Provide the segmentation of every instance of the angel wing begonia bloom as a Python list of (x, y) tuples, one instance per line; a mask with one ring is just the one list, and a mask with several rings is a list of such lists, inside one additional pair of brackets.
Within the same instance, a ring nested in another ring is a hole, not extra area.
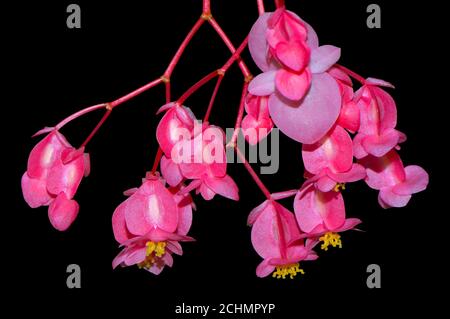
[(391, 85), (383, 81), (375, 79), (369, 79), (364, 86), (359, 89), (356, 93), (357, 104), (360, 111), (360, 127), (358, 133), (354, 139), (354, 149), (355, 157), (359, 159), (364, 157), (370, 154), (377, 157), (383, 156), (398, 145), (406, 140), (406, 136), (402, 133), (395, 129), (397, 121), (397, 110), (394, 99), (385, 91), (378, 86), (381, 85)]
[(59, 131), (55, 130), (51, 130), (49, 134), (36, 145), (31, 152), (28, 161), (27, 170), (22, 177), (21, 185), (24, 198), (30, 207), (34, 208), (42, 206), (49, 206), (48, 215), (51, 223), (57, 230), (64, 231), (71, 225), (76, 218), (79, 210), (79, 206), (73, 198), (83, 177), (88, 175), (90, 170), (90, 163), (88, 154), (84, 153), (84, 149), (78, 149), (73, 148)]
[(340, 187), (344, 183), (357, 181), (363, 179), (366, 174), (363, 166), (353, 162), (353, 151), (351, 138), (347, 132), (337, 124), (329, 133), (318, 142), (314, 144), (304, 144), (302, 147), (302, 156), (305, 168), (307, 172), (315, 176), (309, 181), (314, 181), (319, 189), (324, 192), (330, 191), (334, 188)]
[(313, 184), (309, 184), (298, 192), (294, 200), (294, 208), (296, 219), (301, 230), (305, 233), (303, 236), (317, 238), (322, 242), (321, 248), (327, 250), (330, 245), (334, 247), (342, 247), (342, 242), (339, 233), (348, 230), (352, 229), (361, 222), (358, 218), (346, 218), (344, 201), (341, 193), (333, 191), (323, 192), (316, 188)]
[(174, 147), (172, 154), (174, 162), (178, 163), (180, 172), (184, 178), (192, 180), (188, 186), (182, 192), (188, 192), (195, 189), (197, 193), (200, 193), (205, 200), (211, 200), (217, 194), (233, 200), (239, 200), (238, 187), (230, 176), (226, 174), (227, 164), (224, 144), (225, 138), (222, 130), (214, 125), (205, 126), (201, 134), (197, 134), (193, 139), (180, 141)]
[(285, 279), (288, 275), (292, 280), (298, 273), (305, 273), (300, 267), (300, 262), (304, 260), (316, 260), (318, 257), (312, 249), (317, 242), (308, 240), (305, 243), (300, 237), (300, 233), (294, 215), (280, 204), (274, 201), (267, 200), (252, 211), (248, 218), (248, 224), (252, 226), (251, 239), (255, 251), (264, 259), (257, 267), (256, 272), (258, 277), (265, 277), (272, 273), (273, 277)]
[(172, 253), (182, 255), (180, 241), (192, 241), (192, 237), (186, 236), (190, 228), (192, 220), (192, 201), (189, 195), (177, 195), (173, 189), (167, 189), (160, 178), (154, 175), (145, 180), (140, 188), (134, 190), (130, 197), (117, 207), (112, 218), (113, 231), (116, 239), (124, 248), (113, 261), (113, 267), (136, 265), (158, 275), (166, 265), (171, 267), (173, 263)]
[(246, 114), (243, 119), (241, 124), (241, 128), (244, 136), (248, 143), (252, 145), (255, 145), (261, 141), (265, 137), (270, 133), (273, 127), (273, 122), (270, 116), (268, 109), (268, 96), (255, 96), (248, 94), (246, 98), (245, 108)]
[(310, 26), (293, 13), (281, 8), (274, 12), (261, 15), (254, 25), (249, 35), (249, 46), (250, 52), (255, 62), (264, 72), (253, 79), (249, 86), (249, 92), (254, 95), (261, 96), (269, 96), (269, 112), (274, 123), (284, 134), (299, 142), (309, 144), (317, 142), (332, 126), (336, 121), (339, 115), (341, 106), (341, 94), (336, 80), (326, 72), (337, 62), (340, 56), (340, 49), (330, 45), (319, 46), (316, 32)]
[(402, 207), (406, 206), (413, 194), (420, 192), (426, 189), (429, 179), (427, 172), (419, 166), (413, 165), (404, 167), (402, 162), (399, 156), (395, 150), (392, 150), (383, 157), (367, 156), (359, 162), (366, 168), (367, 176), (365, 180), (370, 187), (379, 191), (378, 201), (383, 208), (396, 207)]

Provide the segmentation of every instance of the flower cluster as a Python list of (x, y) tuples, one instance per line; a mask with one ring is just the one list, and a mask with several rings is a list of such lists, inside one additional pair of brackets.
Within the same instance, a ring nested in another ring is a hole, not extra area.
[[(398, 145), (406, 140), (406, 136), (395, 129), (397, 118), (395, 101), (382, 87), (393, 87), (388, 82), (372, 78), (362, 79), (362, 87), (354, 93), (353, 83), (349, 75), (355, 76), (352, 72), (336, 64), (340, 56), (340, 48), (328, 45), (319, 46), (318, 38), (313, 28), (292, 12), (280, 7), (276, 12), (263, 14), (254, 25), (249, 35), (249, 48), (255, 62), (263, 72), (250, 83), (249, 95), (252, 100), (256, 96), (268, 102), (264, 109), (264, 118), (267, 123), (273, 122), (284, 134), (302, 144), (302, 156), (306, 180), (295, 194), (293, 214), (273, 199), (263, 203), (250, 213), (249, 223), (252, 227), (252, 242), (255, 250), (264, 259), (257, 269), (257, 275), (263, 277), (271, 273), (278, 278), (292, 277), (302, 271), (298, 264), (302, 260), (312, 260), (318, 257), (311, 249), (320, 241), (323, 251), (331, 247), (342, 247), (341, 232), (355, 228), (362, 221), (356, 218), (347, 218), (342, 193), (346, 183), (364, 180), (370, 187), (379, 191), (379, 203), (384, 208), (405, 206), (413, 194), (425, 189), (428, 182), (428, 175), (421, 167), (412, 165), (404, 168), (401, 160), (397, 153)], [(262, 125), (257, 121), (250, 122), (256, 128)], [(290, 196), (289, 191), (281, 197)]]
[[(166, 104), (159, 109), (158, 114), (163, 114), (156, 129), (156, 137), (159, 147), (152, 170), (147, 173), (140, 186), (123, 193), (129, 197), (115, 209), (112, 218), (113, 233), (122, 250), (113, 260), (113, 268), (135, 265), (157, 275), (167, 266), (172, 268), (174, 255), (183, 255), (181, 243), (195, 240), (188, 234), (191, 227), (194, 206), (192, 193), (211, 201), (217, 194), (235, 201), (239, 200), (238, 186), (227, 173), (226, 148), (233, 148), (267, 199), (248, 215), (252, 246), (263, 261), (255, 268), (258, 277), (292, 278), (304, 273), (300, 263), (317, 259), (316, 246), (324, 250), (334, 247), (342, 247), (342, 232), (354, 229), (361, 223), (360, 219), (347, 217), (342, 191), (348, 183), (363, 181), (371, 188), (379, 191), (378, 201), (382, 208), (403, 207), (410, 201), (412, 194), (425, 190), (428, 183), (428, 173), (417, 165), (404, 166), (398, 154), (400, 144), (406, 141), (406, 135), (397, 130), (397, 108), (393, 99), (385, 89), (393, 87), (389, 82), (372, 78), (365, 79), (337, 63), (341, 53), (339, 48), (331, 45), (319, 45), (318, 36), (311, 26), (280, 4), (275, 12), (264, 13), (262, 2), (258, 2), (260, 16), (252, 28), (248, 38), (235, 50), (229, 39), (211, 15), (209, 1), (203, 0), (203, 14), (180, 47), (163, 76), (112, 102), (89, 107), (70, 116), (54, 127), (41, 130), (36, 135), (49, 133), (32, 149), (22, 181), (23, 196), (31, 208), (47, 206), (50, 223), (60, 231), (66, 230), (76, 218), (80, 206), (73, 198), (83, 177), (89, 175), (90, 165), (85, 146), (116, 107), (152, 87), (164, 83), (166, 90)], [(240, 151), (236, 139), (241, 131), (249, 144), (256, 145), (271, 133), (275, 126), (287, 136), (300, 144), (305, 180), (297, 189), (275, 193), (269, 191)], [(213, 27), (232, 52), (232, 56), (223, 66), (198, 81), (175, 102), (170, 102), (170, 75), (191, 38), (206, 20)], [(238, 63), (245, 79), (232, 138), (227, 142), (223, 130), (207, 122), (218, 88), (225, 73), (232, 63)], [(82, 115), (103, 108), (107, 109), (105, 114), (80, 148), (73, 148), (59, 131), (67, 123)], [(216, 76), (218, 80), (205, 117), (205, 122), (198, 121), (193, 112), (183, 104), (190, 94)], [(240, 55), (247, 42), (252, 58), (262, 72), (253, 79)], [(280, 204), (279, 200), (294, 196), (292, 211)], [(353, 80), (357, 80), (362, 85), (355, 91)]]

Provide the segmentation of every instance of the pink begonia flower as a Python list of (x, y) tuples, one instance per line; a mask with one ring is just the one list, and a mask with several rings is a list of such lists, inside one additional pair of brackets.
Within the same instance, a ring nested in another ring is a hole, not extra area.
[(256, 96), (248, 94), (246, 98), (245, 108), (246, 114), (243, 119), (241, 125), (242, 132), (245, 138), (250, 145), (255, 145), (261, 141), (265, 137), (270, 133), (274, 125), (272, 120), (271, 120), (268, 108), (268, 97), (264, 96)]
[(190, 139), (194, 133), (196, 123), (196, 119), (191, 110), (184, 106), (177, 106), (173, 103), (168, 103), (160, 108), (157, 113), (165, 111), (165, 113), (159, 123), (156, 131), (156, 135), (158, 142), (166, 157), (170, 158), (173, 146), (182, 139)]
[(21, 185), (24, 198), (30, 207), (35, 208), (42, 206), (49, 206), (48, 213), (49, 219), (54, 228), (61, 231), (66, 230), (75, 220), (79, 210), (79, 206), (73, 198), (83, 177), (88, 175), (90, 170), (90, 163), (88, 154), (84, 153), (84, 148), (78, 149), (73, 148), (59, 131), (47, 127), (46, 129), (39, 131), (36, 135), (42, 134), (47, 132), (51, 132), (35, 146), (31, 152), (28, 161), (27, 170), (22, 177)]
[(157, 176), (149, 176), (138, 189), (129, 190), (130, 197), (117, 207), (112, 218), (113, 232), (116, 239), (124, 248), (113, 261), (113, 267), (136, 265), (158, 275), (166, 265), (171, 267), (173, 263), (172, 253), (182, 255), (181, 241), (192, 241), (192, 237), (186, 236), (192, 223), (192, 201), (189, 195), (178, 195), (174, 189), (167, 189), (161, 179)]
[(261, 96), (269, 96), (269, 113), (276, 126), (285, 134), (296, 141), (307, 144), (315, 143), (326, 134), (336, 121), (340, 113), (341, 105), (341, 93), (336, 80), (326, 72), (336, 63), (340, 56), (340, 49), (330, 45), (319, 46), (317, 35), (310, 26), (293, 13), (282, 8), (274, 12), (261, 15), (251, 29), (249, 36), (249, 49), (254, 61), (264, 72), (253, 79), (249, 86), (249, 92), (254, 95)]
[(318, 258), (317, 254), (312, 250), (318, 241), (307, 240), (305, 244), (300, 237), (300, 231), (295, 220), (293, 213), (289, 211), (277, 202), (267, 200), (253, 210), (248, 217), (248, 224), (252, 226), (251, 239), (255, 251), (264, 259), (257, 267), (256, 271), (257, 277), (265, 277), (272, 273), (273, 277), (285, 279), (288, 275), (291, 279), (299, 273), (305, 273), (300, 267), (299, 262), (305, 260), (314, 260)]
[(363, 179), (366, 175), (364, 167), (361, 165), (353, 162), (353, 154), (352, 141), (347, 131), (340, 126), (336, 125), (318, 142), (314, 144), (304, 144), (302, 147), (302, 156), (305, 168), (309, 175), (315, 175), (308, 182), (315, 182), (317, 187), (322, 191), (326, 192), (339, 189), (339, 187), (344, 187), (343, 183), (352, 182)]
[(301, 230), (305, 233), (301, 237), (318, 238), (322, 243), (321, 248), (327, 251), (329, 246), (342, 248), (342, 242), (339, 233), (348, 230), (352, 229), (357, 225), (361, 223), (361, 219), (351, 218), (346, 219), (344, 201), (341, 193), (333, 191), (323, 192), (318, 189), (313, 185), (309, 184), (298, 192), (294, 200), (294, 208), (296, 219)]
[(210, 125), (205, 127), (201, 134), (197, 134), (193, 139), (179, 141), (174, 147), (172, 151), (173, 161), (178, 164), (179, 171), (184, 178), (192, 180), (191, 182), (181, 193), (185, 193), (195, 189), (197, 193), (200, 193), (205, 200), (211, 200), (217, 194), (233, 200), (239, 200), (238, 187), (230, 176), (226, 174), (227, 164), (224, 143), (225, 139), (223, 131), (217, 127)]
[(395, 129), (397, 121), (397, 111), (395, 102), (389, 94), (377, 85), (389, 86), (393, 86), (381, 80), (373, 79), (367, 79), (365, 85), (360, 88), (355, 94), (360, 113), (360, 127), (358, 133), (354, 139), (354, 153), (356, 158), (360, 159), (370, 154), (377, 157), (383, 156), (398, 145), (406, 140), (406, 136), (402, 133)]
[(350, 77), (343, 71), (333, 66), (328, 72), (337, 82), (339, 86), (341, 94), (342, 102), (341, 111), (337, 123), (340, 126), (346, 129), (352, 133), (358, 131), (360, 124), (360, 112), (358, 107), (355, 102), (354, 97), (353, 84)]
[(400, 157), (395, 150), (392, 150), (382, 157), (368, 156), (359, 161), (366, 168), (367, 176), (365, 180), (368, 186), (379, 191), (378, 201), (383, 208), (396, 207), (402, 207), (406, 206), (413, 194), (420, 192), (426, 189), (429, 179), (427, 172), (421, 167), (414, 165), (404, 167)]

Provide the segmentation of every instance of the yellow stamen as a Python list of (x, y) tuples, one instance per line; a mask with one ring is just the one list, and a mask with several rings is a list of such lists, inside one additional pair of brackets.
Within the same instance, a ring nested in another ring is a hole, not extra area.
[(286, 276), (289, 275), (290, 279), (293, 279), (297, 274), (298, 273), (304, 274), (304, 270), (300, 268), (299, 267), (299, 263), (294, 263), (296, 264), (291, 264), (287, 265), (279, 266), (276, 267), (276, 271), (273, 272), (272, 277), (279, 279), (281, 278), (286, 280)]
[(345, 184), (346, 183), (337, 183), (333, 189), (336, 192), (340, 192), (338, 191), (344, 190), (346, 189)]
[(154, 257), (162, 257), (165, 253), (166, 242), (158, 242), (148, 241), (146, 244), (146, 256), (145, 260), (138, 264), (139, 269), (140, 268), (150, 268), (156, 262), (156, 258)]
[(341, 237), (338, 233), (328, 232), (323, 235), (323, 236), (319, 238), (319, 241), (323, 241), (323, 243), (320, 248), (326, 251), (328, 250), (328, 246), (337, 247), (342, 248), (342, 244)]

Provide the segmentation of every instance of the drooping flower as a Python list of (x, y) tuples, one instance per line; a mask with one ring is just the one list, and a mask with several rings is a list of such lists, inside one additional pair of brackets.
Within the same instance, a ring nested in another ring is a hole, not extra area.
[(241, 124), (242, 133), (249, 144), (255, 145), (261, 141), (265, 137), (270, 133), (273, 127), (273, 122), (270, 117), (268, 109), (268, 97), (264, 96), (256, 96), (248, 94), (246, 98), (245, 109), (247, 114), (244, 117)]
[(330, 245), (334, 247), (342, 247), (342, 242), (339, 233), (352, 229), (362, 221), (356, 218), (346, 218), (344, 201), (341, 193), (333, 191), (323, 192), (318, 189), (312, 184), (308, 184), (301, 188), (294, 200), (294, 209), (296, 218), (300, 228), (304, 233), (302, 237), (315, 238), (322, 242), (321, 248), (327, 250)]
[(167, 189), (161, 179), (157, 176), (149, 176), (138, 189), (127, 193), (132, 195), (115, 209), (112, 219), (113, 231), (116, 239), (124, 248), (113, 261), (113, 267), (136, 265), (158, 275), (166, 265), (171, 267), (173, 263), (172, 253), (182, 255), (180, 241), (192, 241), (192, 237), (186, 236), (190, 228), (192, 220), (192, 201), (189, 195), (178, 195), (174, 189)]
[(299, 273), (303, 274), (304, 272), (300, 267), (300, 262), (304, 260), (316, 260), (318, 257), (312, 249), (318, 241), (307, 240), (306, 243), (300, 237), (300, 231), (295, 220), (293, 213), (289, 211), (276, 201), (267, 200), (253, 210), (248, 217), (248, 224), (252, 226), (251, 239), (255, 251), (264, 259), (257, 267), (256, 271), (257, 277), (265, 277), (272, 273), (273, 277), (285, 279), (288, 275), (292, 279)]
[(354, 153), (356, 158), (360, 159), (370, 154), (377, 157), (383, 156), (398, 145), (406, 140), (406, 135), (395, 129), (397, 121), (397, 110), (395, 102), (391, 96), (378, 86), (383, 86), (394, 87), (390, 84), (380, 80), (369, 78), (364, 85), (356, 93), (356, 99), (358, 107), (360, 111), (360, 126), (358, 132), (353, 141), (354, 145)]
[(321, 191), (326, 192), (330, 191), (334, 188), (338, 187), (344, 183), (360, 180), (366, 176), (364, 166), (353, 162), (353, 157), (352, 140), (348, 133), (340, 126), (336, 125), (317, 143), (302, 146), (302, 156), (305, 168), (309, 175), (314, 175), (308, 182), (315, 182), (317, 186)]
[(261, 96), (269, 96), (269, 112), (273, 121), (280, 130), (291, 138), (299, 142), (307, 144), (315, 143), (324, 136), (336, 121), (340, 113), (341, 103), (341, 94), (336, 80), (326, 72), (337, 62), (340, 56), (340, 49), (330, 45), (319, 46), (317, 35), (313, 29), (292, 12), (281, 8), (274, 12), (261, 15), (254, 25), (249, 35), (249, 48), (253, 59), (263, 72), (252, 80), (249, 87), (249, 92), (254, 95)]
[(49, 206), (48, 215), (51, 223), (55, 229), (62, 231), (66, 230), (75, 220), (79, 210), (78, 204), (73, 198), (83, 177), (88, 175), (90, 170), (90, 163), (88, 154), (84, 152), (84, 148), (78, 149), (73, 148), (59, 131), (52, 129), (44, 129), (37, 133), (37, 135), (47, 132), (50, 133), (36, 145), (31, 152), (28, 160), (27, 171), (23, 174), (21, 185), (24, 198), (30, 207), (35, 208), (42, 206)]
[(413, 194), (420, 192), (426, 189), (429, 179), (427, 172), (419, 166), (413, 165), (404, 167), (400, 157), (395, 150), (392, 150), (382, 157), (368, 156), (363, 159), (359, 162), (366, 168), (367, 176), (365, 180), (368, 186), (379, 191), (378, 202), (383, 208), (396, 207), (402, 207), (406, 206)]
[(239, 200), (238, 187), (230, 176), (226, 174), (227, 165), (224, 142), (225, 138), (223, 131), (218, 127), (210, 125), (205, 125), (202, 132), (195, 135), (192, 139), (182, 140), (175, 145), (172, 151), (172, 160), (178, 164), (179, 170), (182, 176), (187, 179), (192, 180), (188, 186), (182, 192), (188, 192), (195, 189), (197, 193), (200, 193), (205, 200), (210, 200), (217, 194), (233, 200)]

